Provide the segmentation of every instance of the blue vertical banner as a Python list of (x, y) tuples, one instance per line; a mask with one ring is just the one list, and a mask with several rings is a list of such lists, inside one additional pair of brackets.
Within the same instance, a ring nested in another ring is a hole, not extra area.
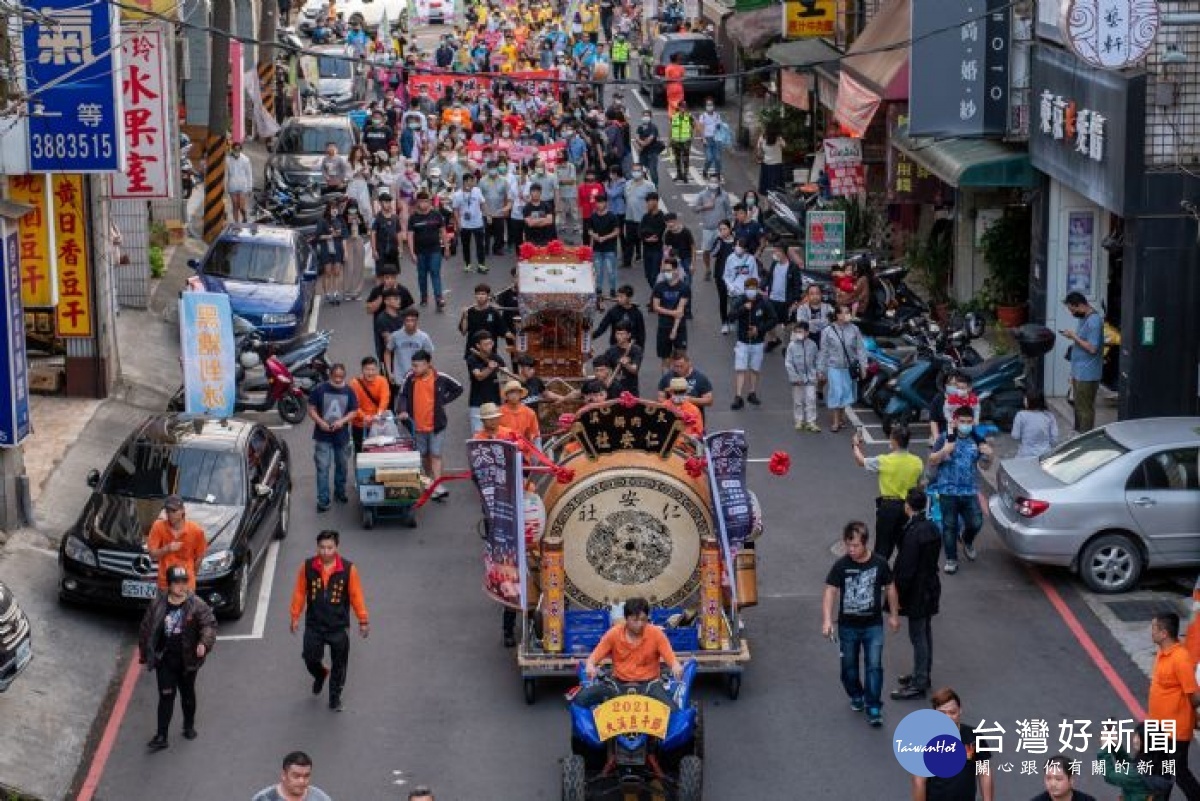
[(748, 443), (743, 430), (714, 432), (705, 438), (712, 481), (712, 495), (715, 513), (723, 523), (730, 543), (734, 550), (739, 550), (751, 534), (753, 522), (750, 496), (746, 486), (746, 469), (748, 453)]
[(515, 443), (501, 440), (470, 440), (467, 445), (470, 469), (482, 501), (486, 527), (484, 554), (484, 591), (493, 599), (511, 608), (524, 609), (527, 602), (523, 577), (526, 573), (523, 470), (521, 451)]
[(190, 414), (202, 414), (217, 417), (230, 417), (234, 411), (236, 392), (236, 359), (231, 310), (228, 297), (225, 293), (183, 292), (180, 302), (180, 324), (181, 346), (184, 373), (185, 411)]
[(119, 102), (120, 54), (116, 5), (101, 2), (81, 3), (77, 0), (39, 0), (25, 3), (26, 17), (23, 36), (27, 88), (30, 172), (109, 173), (121, 170), (121, 144), (123, 140), (123, 119)]
[(28, 370), (18, 253), (19, 247), (15, 223), (9, 223), (0, 253), (0, 273), (3, 277), (3, 290), (0, 294), (0, 356), (0, 400), (0, 447), (16, 447), (31, 434), (28, 382)]

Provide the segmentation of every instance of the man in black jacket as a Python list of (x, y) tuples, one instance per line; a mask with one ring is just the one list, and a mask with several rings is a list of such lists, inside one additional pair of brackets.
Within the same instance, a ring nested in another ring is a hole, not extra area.
[(183, 710), (183, 736), (190, 740), (198, 736), (195, 729), (196, 701), (195, 684), (198, 672), (216, 640), (216, 621), (210, 606), (190, 591), (188, 568), (176, 565), (167, 571), (167, 592), (160, 592), (147, 610), (141, 622), (139, 641), (139, 661), (155, 672), (159, 691), (156, 734), (147, 745), (153, 752), (168, 748), (167, 734), (177, 693)]
[(641, 348), (645, 349), (645, 325), (642, 311), (633, 302), (634, 290), (631, 285), (626, 284), (617, 289), (617, 302), (607, 310), (592, 335), (593, 341), (598, 340), (606, 331), (610, 331), (609, 347), (616, 345), (616, 326), (621, 323), (628, 325), (634, 342)]
[(900, 687), (889, 694), (893, 700), (907, 700), (924, 699), (931, 685), (932, 637), (931, 627), (932, 617), (938, 613), (941, 588), (938, 569), (938, 563), (941, 550), (941, 536), (936, 526), (926, 518), (927, 496), (923, 490), (914, 487), (907, 494), (904, 507), (909, 520), (903, 530), (893, 572), (899, 601), (899, 614), (908, 618), (909, 637), (913, 648), (914, 666), (911, 674), (899, 677)]
[[(425, 350), (419, 350), (411, 356), (412, 369), (404, 379), (397, 399), (398, 419), (407, 422), (414, 435), (415, 448), (421, 454), (424, 472), (435, 482), (442, 476), (442, 451), (445, 432), (448, 422), (444, 407), (459, 398), (463, 392), (463, 387), (457, 380), (433, 368), (431, 354)], [(442, 486), (438, 486), (430, 497), (435, 500), (445, 497), (449, 492)], [(426, 383), (433, 381), (431, 391)]]

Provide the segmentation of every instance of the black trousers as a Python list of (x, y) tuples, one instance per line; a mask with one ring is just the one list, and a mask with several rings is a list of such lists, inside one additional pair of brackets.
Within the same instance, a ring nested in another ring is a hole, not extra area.
[(486, 228), (463, 228), (460, 232), (464, 265), (472, 264), (471, 256), (472, 252), (471, 242), (474, 241), (479, 264), (485, 266), (487, 254), (486, 237)]
[[(1175, 788), (1179, 790), (1187, 801), (1200, 801), (1200, 783), (1189, 767), (1189, 754), (1191, 741), (1176, 740), (1174, 752), (1165, 754), (1164, 760), (1174, 759), (1175, 783)], [(1172, 797), (1170, 793), (1166, 798)]]
[(524, 219), (515, 219), (510, 217), (506, 219), (507, 227), (507, 242), (508, 246), (515, 248), (523, 241), (524, 223)]
[(905, 501), (897, 499), (880, 497), (876, 499), (876, 541), (875, 552), (884, 559), (890, 562), (893, 552), (897, 550), (906, 520), (905, 509)]
[(504, 249), (506, 229), (508, 226), (509, 218), (503, 217), (493, 217), (490, 224), (486, 227), (489, 240), (488, 246), (494, 255), (501, 255)]
[(932, 619), (929, 615), (922, 617), (909, 617), (908, 622), (908, 632), (913, 651), (913, 657), (914, 663), (909, 686), (918, 689), (929, 689), (931, 685), (932, 643)]
[(718, 296), (718, 306), (719, 318), (722, 325), (729, 325), (729, 300), (728, 289), (722, 276), (722, 271), (717, 269), (717, 265), (714, 265), (714, 282)]
[(156, 666), (156, 676), (159, 693), (157, 712), (157, 735), (166, 737), (173, 714), (176, 696), (178, 695), (183, 714), (184, 728), (191, 728), (194, 724), (197, 704), (195, 686), (198, 671), (185, 671), (181, 656), (167, 656)]
[(329, 695), (331, 699), (339, 699), (345, 684), (347, 675), (350, 639), (348, 630), (344, 628), (330, 631), (313, 630), (306, 627), (304, 634), (302, 655), (307, 669), (314, 679), (323, 676), (325, 669), (323, 663), (325, 647), (329, 648), (331, 663), (329, 671)]
[(622, 263), (625, 268), (631, 267), (635, 256), (641, 257), (641, 249), (640, 226), (638, 222), (625, 220), (622, 224), (621, 244), (622, 250)]

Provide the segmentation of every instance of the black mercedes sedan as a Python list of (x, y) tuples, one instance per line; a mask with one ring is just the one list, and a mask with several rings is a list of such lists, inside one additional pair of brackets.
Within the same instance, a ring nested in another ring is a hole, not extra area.
[(162, 513), (163, 499), (172, 493), (183, 496), (188, 519), (200, 525), (207, 538), (207, 550), (197, 574), (197, 593), (222, 617), (236, 619), (246, 611), (251, 580), (262, 564), (272, 539), (287, 536), (291, 488), (288, 447), (262, 424), (236, 420), (217, 420), (179, 415), (155, 415), (142, 422), (128, 437), (103, 473), (93, 469), (87, 479), (93, 491), (76, 524), (64, 534), (59, 551), (61, 600), (91, 606), (142, 607), (155, 597), (157, 566), (147, 550), (149, 528)]

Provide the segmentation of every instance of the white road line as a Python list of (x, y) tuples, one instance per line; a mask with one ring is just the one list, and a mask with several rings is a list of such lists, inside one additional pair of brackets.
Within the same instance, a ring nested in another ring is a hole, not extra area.
[(864, 443), (868, 445), (884, 445), (888, 443), (888, 438), (878, 439), (871, 434), (870, 427), (864, 424), (855, 410), (851, 407), (845, 408), (845, 415), (852, 425), (864, 435), (863, 438)]
[(641, 92), (636, 89), (631, 87), (631, 91), (629, 92), (641, 107), (643, 111), (650, 110), (650, 109), (647, 103), (642, 97)]
[(309, 320), (306, 333), (311, 334), (317, 330), (317, 326), (319, 319), (319, 315), (322, 303), (322, 295), (316, 294), (313, 303), (313, 308)]
[(279, 431), (292, 429), (294, 426), (289, 423), (284, 423), (282, 424), (266, 426), (271, 430)]
[(260, 590), (258, 595), (256, 613), (251, 633), (247, 634), (218, 636), (218, 640), (226, 641), (249, 640), (263, 639), (268, 614), (270, 597), (280, 548), (280, 540), (273, 540), (268, 549), (262, 573)]

